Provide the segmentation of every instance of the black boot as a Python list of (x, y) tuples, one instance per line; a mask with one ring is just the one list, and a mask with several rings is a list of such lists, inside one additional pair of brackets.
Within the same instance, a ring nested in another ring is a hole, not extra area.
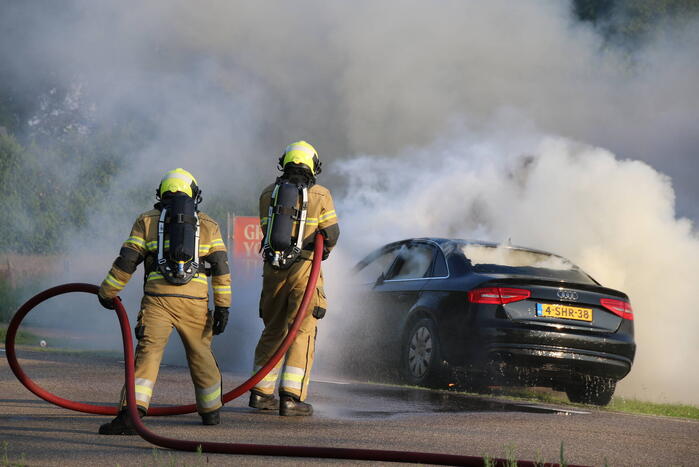
[(279, 407), (279, 401), (271, 394), (267, 395), (256, 391), (251, 391), (250, 395), (249, 406), (250, 407), (261, 410), (277, 410)]
[[(107, 423), (103, 424), (99, 427), (98, 433), (104, 435), (134, 435), (138, 434), (134, 428), (128, 416), (127, 408), (123, 408), (113, 420)], [(144, 408), (138, 407), (139, 418), (143, 418), (146, 412)]]
[(202, 425), (216, 425), (220, 424), (220, 409), (213, 410), (215, 411), (200, 414), (202, 421)]
[(301, 401), (298, 397), (285, 393), (280, 393), (280, 410), (279, 412), (281, 416), (309, 416), (313, 414), (313, 409), (312, 405)]

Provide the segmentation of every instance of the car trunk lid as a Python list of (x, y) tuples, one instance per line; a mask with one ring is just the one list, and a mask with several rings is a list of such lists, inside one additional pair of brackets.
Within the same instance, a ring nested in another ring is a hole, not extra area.
[(483, 283), (478, 287), (497, 287), (528, 290), (531, 294), (526, 298), (501, 305), (508, 319), (534, 326), (555, 327), (559, 329), (586, 330), (597, 332), (615, 332), (619, 327), (623, 318), (602, 305), (602, 299), (628, 301), (628, 297), (620, 291), (590, 284), (580, 284), (534, 278), (493, 278)]

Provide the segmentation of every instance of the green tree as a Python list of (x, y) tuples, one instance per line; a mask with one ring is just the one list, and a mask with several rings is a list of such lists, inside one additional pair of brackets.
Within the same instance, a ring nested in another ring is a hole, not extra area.
[(683, 27), (696, 20), (699, 15), (699, 0), (574, 0), (572, 4), (575, 17), (582, 21), (591, 22), (610, 42), (629, 48), (637, 47), (658, 33), (670, 31), (676, 28)]

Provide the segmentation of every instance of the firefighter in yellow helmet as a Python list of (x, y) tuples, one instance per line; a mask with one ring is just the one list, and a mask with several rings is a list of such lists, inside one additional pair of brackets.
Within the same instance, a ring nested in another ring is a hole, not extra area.
[[(204, 425), (220, 424), (219, 410), (221, 406), (221, 374), (211, 350), (212, 335), (223, 333), (226, 326), (231, 297), (230, 278), (226, 249), (217, 223), (197, 208), (202, 195), (195, 179), (189, 172), (179, 168), (167, 172), (159, 184), (156, 195), (158, 202), (153, 209), (142, 214), (136, 219), (129, 236), (122, 246), (119, 254), (99, 289), (98, 299), (105, 308), (114, 309), (114, 297), (124, 288), (139, 264), (143, 261), (145, 270), (144, 293), (135, 331), (138, 342), (135, 354), (135, 392), (139, 413), (143, 416), (148, 409), (163, 353), (171, 332), (175, 327), (183, 342), (195, 391), (197, 408)], [(122, 389), (121, 410), (115, 419), (100, 426), (98, 433), (108, 435), (125, 435), (136, 434), (126, 412), (125, 390)], [(209, 275), (213, 288), (215, 309), (211, 314), (208, 308)]]
[[(255, 351), (254, 364), (256, 371), (268, 361), (284, 339), (300, 305), (310, 274), (314, 237), (320, 231), (325, 237), (323, 259), (327, 258), (339, 238), (339, 227), (330, 190), (314, 182), (322, 167), (316, 151), (308, 142), (298, 141), (289, 145), (279, 160), (279, 168), (284, 172), (275, 182), (264, 189), (260, 197), (260, 220), (264, 237), (262, 241), (264, 259), (260, 314), (265, 326)], [(317, 320), (324, 316), (327, 306), (321, 274), (318, 280), (314, 298), (310, 305), (312, 312), (303, 321), (296, 337), (283, 360), (251, 390), (249, 406), (261, 410), (279, 410), (280, 415), (289, 416), (295, 415), (306, 416), (312, 414), (312, 405), (305, 403), (314, 355)], [(278, 378), (280, 400), (275, 399), (274, 392)]]

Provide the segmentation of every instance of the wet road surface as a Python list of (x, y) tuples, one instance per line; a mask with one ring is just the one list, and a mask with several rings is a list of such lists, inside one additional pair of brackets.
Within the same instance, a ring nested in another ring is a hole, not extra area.
[[(319, 414), (325, 417), (340, 419), (395, 419), (417, 414), (462, 413), (475, 412), (517, 412), (567, 415), (572, 414), (588, 414), (590, 412), (579, 408), (537, 404), (501, 399), (460, 394), (453, 392), (428, 390), (424, 389), (389, 385), (365, 384), (357, 382), (349, 382), (340, 380), (319, 378), (318, 383), (328, 385), (321, 390), (322, 397), (332, 400), (330, 404), (316, 403)], [(336, 402), (344, 399), (352, 402), (346, 406), (337, 405)]]
[[(222, 425), (203, 427), (196, 414), (171, 417), (147, 418), (145, 423), (156, 433), (176, 438), (225, 442), (341, 447), (438, 452), (478, 456), (508, 457), (553, 462), (558, 461), (562, 442), (567, 463), (593, 465), (699, 465), (699, 421), (613, 413), (580, 406), (557, 406), (423, 389), (361, 383), (319, 377), (311, 386), (309, 402), (314, 403), (315, 415), (309, 418), (280, 417), (273, 413), (257, 412), (248, 408), (246, 397), (230, 402), (222, 411)], [(0, 350), (0, 442), (6, 442), (8, 461), (32, 465), (292, 465), (357, 464), (362, 462), (337, 460), (185, 453), (156, 448), (138, 437), (109, 437), (97, 435), (96, 430), (108, 417), (80, 414), (56, 407), (38, 399), (15, 380)], [(61, 396), (77, 400), (110, 404), (118, 398), (123, 372), (118, 358), (71, 355), (22, 349), (19, 353), (22, 366), (40, 385)], [(187, 369), (178, 367), (163, 367), (153, 396), (155, 404), (191, 403), (193, 392)], [(224, 374), (224, 390), (229, 390), (242, 381), (240, 377)]]

